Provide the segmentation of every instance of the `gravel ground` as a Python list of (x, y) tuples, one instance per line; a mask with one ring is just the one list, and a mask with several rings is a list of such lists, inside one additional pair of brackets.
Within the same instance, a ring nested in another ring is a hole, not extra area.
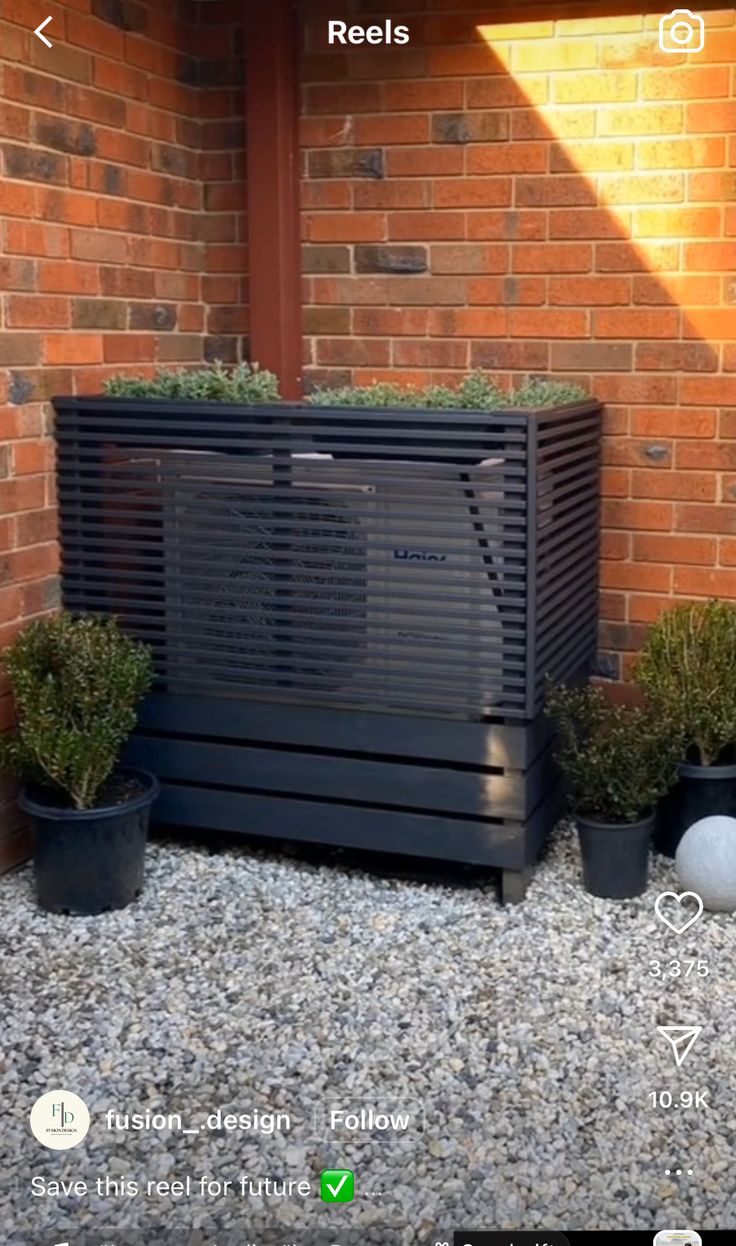
[[(178, 1233), (177, 1242), (242, 1243), (266, 1225), (318, 1234), (313, 1241), (343, 1242), (332, 1226), (349, 1226), (361, 1243), (445, 1241), (453, 1227), (580, 1229), (736, 1228), (733, 965), (735, 918), (706, 915), (681, 937), (670, 933), (653, 917), (654, 896), (675, 882), (672, 864), (659, 860), (647, 896), (624, 904), (595, 900), (582, 892), (572, 832), (563, 826), (520, 907), (501, 909), (491, 883), (385, 877), (350, 868), (231, 846), (214, 854), (201, 845), (156, 843), (150, 849), (146, 895), (130, 910), (90, 920), (43, 915), (34, 906), (29, 869), (0, 879), (1, 988), (4, 1011), (0, 1080), (5, 1119), (0, 1144), (3, 1190), (0, 1223), (6, 1243), (81, 1241), (161, 1242), (154, 1226)], [(316, 1198), (244, 1202), (236, 1198), (30, 1197), (30, 1178), (164, 1180), (185, 1176), (317, 1179), (324, 1167), (354, 1168), (357, 1200), (334, 1213)], [(426, 1110), (426, 1132), (416, 1143), (336, 1144), (315, 1139), (310, 1123), (313, 1107), (326, 1099), (421, 1099)], [(287, 1136), (168, 1132), (108, 1133), (102, 1120), (105, 1110), (178, 1112), (195, 1123), (222, 1105), (231, 1111), (289, 1111), (294, 1127)], [(93, 1115), (89, 1136), (72, 1152), (47, 1152), (28, 1133), (27, 1114), (38, 1095), (59, 1086), (83, 1095)], [(648, 976), (649, 960), (676, 955), (708, 960), (709, 977), (664, 981)], [(705, 1027), (685, 1065), (678, 1070), (656, 1026), (670, 1023)], [(653, 1109), (649, 1091), (708, 1090), (711, 1105), (702, 1110)]]

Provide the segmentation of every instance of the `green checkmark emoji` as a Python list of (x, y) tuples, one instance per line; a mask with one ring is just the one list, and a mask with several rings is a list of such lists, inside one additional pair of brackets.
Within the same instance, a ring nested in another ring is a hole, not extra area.
[(324, 1202), (331, 1203), (342, 1203), (353, 1202), (355, 1195), (355, 1184), (354, 1173), (349, 1170), (326, 1170), (321, 1173), (321, 1197)]

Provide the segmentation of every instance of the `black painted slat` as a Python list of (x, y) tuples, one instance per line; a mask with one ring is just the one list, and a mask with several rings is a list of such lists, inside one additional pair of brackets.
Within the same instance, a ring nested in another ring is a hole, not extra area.
[(155, 808), (155, 820), (157, 824), (209, 829), (251, 835), (332, 845), (519, 870), (528, 864), (523, 829), (518, 823), (475, 822), (461, 819), (311, 801), (164, 783)]
[(249, 747), (239, 744), (152, 737), (139, 734), (131, 741), (128, 753), (129, 763), (155, 770), (161, 780), (197, 782), (210, 785), (354, 802), (379, 806), (402, 806), (434, 813), (521, 820), (541, 796), (546, 772), (545, 759), (541, 758), (528, 777), (528, 784), (520, 771), (496, 774), (412, 764)]
[(139, 717), (141, 731), (252, 741), (374, 755), (423, 759), (472, 766), (527, 769), (550, 740), (550, 726), (544, 718), (526, 725), (453, 721), (429, 716), (382, 714), (349, 709), (289, 706), (287, 713), (282, 705), (233, 697), (196, 697), (154, 692), (145, 699)]
[[(443, 621), (443, 638), (447, 646), (448, 659), (452, 655), (451, 640), (456, 637), (464, 650), (468, 648), (468, 637), (473, 641), (475, 658), (485, 654), (504, 654), (504, 671), (511, 669), (523, 669), (523, 661), (516, 661), (524, 655), (522, 620), (518, 617), (513, 632), (509, 626), (495, 638), (481, 633), (477, 627), (465, 626), (458, 622), (458, 614), (447, 610), (439, 612), (436, 617)], [(145, 619), (138, 620), (135, 613), (138, 608), (158, 609), (160, 620), (163, 603), (161, 591), (153, 586), (139, 588), (137, 597), (133, 599), (120, 591), (106, 592), (104, 584), (98, 585), (92, 593), (85, 576), (85, 584), (79, 587), (79, 609), (108, 610), (124, 614), (129, 626), (134, 622), (145, 625)], [(190, 629), (195, 636), (199, 633), (191, 625), (198, 616), (206, 623), (210, 617), (204, 602), (191, 602), (185, 615)], [(274, 624), (278, 625), (310, 617), (298, 608), (290, 611), (274, 610), (270, 616)], [(308, 627), (300, 626), (300, 638), (313, 637), (316, 641), (325, 640), (325, 630), (331, 631), (329, 621), (319, 627), (313, 618)], [(252, 633), (243, 625), (227, 628), (227, 638), (242, 638), (245, 644)], [(65, 587), (69, 600), (73, 600), (75, 595), (75, 578), (81, 574), (70, 570)], [(376, 622), (372, 625), (379, 648), (381, 636), (388, 630), (386, 624)], [(396, 611), (396, 618), (411, 617), (406, 606), (403, 611)], [(175, 638), (167, 642), (172, 650), (178, 644)], [(180, 626), (176, 633), (180, 639), (183, 630)]]

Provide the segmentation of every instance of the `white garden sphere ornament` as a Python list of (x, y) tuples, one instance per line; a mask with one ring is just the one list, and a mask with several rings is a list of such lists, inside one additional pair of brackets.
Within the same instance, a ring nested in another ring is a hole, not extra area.
[(678, 877), (683, 889), (694, 891), (701, 896), (705, 910), (736, 913), (736, 818), (725, 815), (712, 815), (697, 821), (685, 832), (676, 851), (676, 866)]

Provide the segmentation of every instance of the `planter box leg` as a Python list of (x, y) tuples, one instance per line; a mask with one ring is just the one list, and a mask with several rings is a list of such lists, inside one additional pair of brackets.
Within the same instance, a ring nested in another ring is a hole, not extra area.
[(531, 868), (520, 871), (506, 870), (501, 870), (500, 897), (502, 905), (520, 903), (524, 900), (531, 877)]

